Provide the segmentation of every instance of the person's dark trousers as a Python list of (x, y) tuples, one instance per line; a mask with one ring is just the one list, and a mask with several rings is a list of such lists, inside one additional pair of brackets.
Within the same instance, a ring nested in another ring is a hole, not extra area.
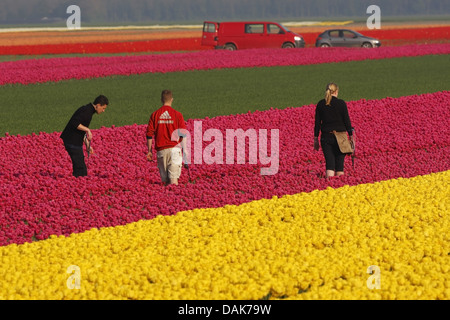
[(326, 163), (326, 170), (340, 171), (344, 171), (344, 161), (346, 155), (341, 152), (338, 145), (336, 138), (334, 134), (328, 133), (322, 133), (321, 140), (321, 145), (325, 159)]
[(83, 176), (87, 176), (87, 168), (85, 163), (83, 150), (82, 146), (76, 146), (68, 144), (64, 144), (65, 148), (69, 155), (71, 159), (73, 167), (73, 176), (78, 177)]

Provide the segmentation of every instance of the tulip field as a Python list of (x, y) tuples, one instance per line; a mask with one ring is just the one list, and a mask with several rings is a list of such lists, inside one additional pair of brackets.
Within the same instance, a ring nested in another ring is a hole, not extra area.
[[(31, 33), (24, 33), (20, 36), (9, 33), (4, 35), (0, 34), (0, 40), (4, 44), (0, 46), (0, 55), (31, 55), (54, 54), (86, 54), (127, 53), (181, 51), (195, 51), (212, 49), (201, 45), (201, 26), (198, 31), (183, 31), (156, 33), (130, 32), (126, 30), (122, 32), (96, 32), (82, 31), (82, 33), (73, 32), (68, 35), (62, 35), (49, 31), (38, 37)], [(421, 28), (414, 26), (408, 26), (401, 28), (385, 28), (378, 30), (368, 30), (364, 27), (355, 29), (370, 37), (383, 39), (383, 45), (393, 45), (442, 43), (443, 39), (448, 39), (450, 35), (450, 28), (447, 24), (443, 26), (428, 26)], [(292, 31), (296, 32), (303, 36), (307, 47), (314, 47), (316, 38), (322, 32), (313, 29), (302, 27), (304, 28), (292, 28)]]
[[(350, 118), (356, 130), (356, 158), (345, 157), (345, 176), (326, 179), (323, 153), (313, 150), (314, 102), (298, 107), (271, 108), (267, 110), (200, 118), (185, 118), (187, 129), (191, 134), (189, 171), (183, 167), (178, 186), (162, 186), (155, 162), (147, 161), (145, 140), (147, 117), (139, 123), (93, 129), (95, 153), (87, 159), (88, 177), (74, 178), (71, 174), (71, 163), (59, 137), (60, 132), (31, 132), (25, 135), (0, 133), (0, 299), (51, 300), (121, 299), (152, 300), (450, 300), (450, 134), (450, 80), (447, 89), (395, 97), (361, 98), (347, 101)], [(0, 62), (0, 86), (9, 90), (35, 85), (52, 85), (119, 76), (131, 77), (141, 74), (169, 74), (200, 70), (206, 72), (236, 69), (306, 66), (317, 64), (341, 64), (351, 61), (371, 61), (424, 56), (450, 57), (450, 45), (447, 37), (429, 44), (404, 44), (368, 50), (356, 48), (255, 49), (232, 52), (203, 49), (186, 52), (115, 56), (42, 58)], [(218, 156), (229, 152), (225, 139), (230, 130), (255, 131), (245, 141), (243, 154), (239, 154), (239, 145), (233, 143), (232, 163), (221, 161)], [(255, 163), (250, 146), (262, 146), (261, 135), (266, 134), (268, 163), (259, 155)], [(208, 139), (208, 132), (219, 134), (223, 141)], [(216, 162), (195, 161), (199, 158), (215, 158)], [(380, 272), (375, 274), (368, 271), (373, 266)], [(270, 175), (260, 173), (271, 166)], [(111, 105), (116, 97), (108, 95)]]
[[(450, 42), (441, 44), (419, 45), (407, 45), (399, 47), (382, 47), (372, 51), (356, 50), (349, 48), (306, 48), (300, 51), (296, 50), (260, 49), (251, 49), (243, 51), (238, 51), (231, 53), (225, 50), (207, 50), (188, 53), (179, 53), (151, 55), (125, 56), (95, 57), (75, 57), (33, 60), (4, 61), (0, 66), (0, 85), (9, 84), (25, 84), (76, 79), (87, 79), (117, 75), (133, 75), (147, 73), (163, 73), (181, 71), (221, 69), (226, 68), (242, 68), (280, 66), (292, 66), (367, 60), (383, 59), (401, 57), (414, 57), (428, 55), (441, 55), (450, 53)], [(7, 70), (14, 70), (13, 74)]]

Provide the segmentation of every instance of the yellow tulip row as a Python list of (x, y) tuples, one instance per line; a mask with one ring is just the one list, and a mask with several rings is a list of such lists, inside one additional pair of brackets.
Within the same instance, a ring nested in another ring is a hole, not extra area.
[(53, 236), (46, 240), (20, 245), (13, 244), (0, 248), (0, 299), (240, 299), (450, 299), (450, 248), (449, 185), (450, 171), (406, 179), (402, 178), (370, 184), (311, 192), (213, 209), (198, 209), (121, 226), (90, 230), (83, 233), (69, 236)]

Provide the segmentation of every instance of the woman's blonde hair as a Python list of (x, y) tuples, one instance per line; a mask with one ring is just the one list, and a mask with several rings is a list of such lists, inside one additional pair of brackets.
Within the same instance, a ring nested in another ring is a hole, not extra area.
[(333, 83), (329, 83), (327, 86), (325, 96), (326, 105), (330, 105), (332, 98), (332, 94), (333, 94), (339, 90), (339, 88), (337, 84)]

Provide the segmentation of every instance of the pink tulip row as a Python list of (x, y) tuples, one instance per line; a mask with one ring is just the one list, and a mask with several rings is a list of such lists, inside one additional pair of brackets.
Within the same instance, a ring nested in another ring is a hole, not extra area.
[(295, 50), (271, 49), (262, 49), (240, 50), (233, 52), (225, 50), (209, 50), (185, 53), (127, 56), (97, 57), (78, 57), (12, 61), (0, 63), (0, 85), (11, 84), (25, 84), (76, 79), (95, 78), (116, 75), (128, 75), (148, 73), (161, 73), (192, 70), (201, 70), (227, 68), (304, 65), (372, 59), (379, 59), (440, 54), (450, 54), (450, 43), (444, 44), (414, 45), (391, 47), (382, 47), (370, 50), (359, 48), (306, 48)]
[[(162, 187), (155, 162), (148, 162), (145, 157), (145, 125), (93, 129), (95, 155), (91, 156), (88, 163), (89, 177), (77, 178), (71, 177), (71, 164), (57, 133), (43, 133), (24, 136), (7, 136), (0, 139), (0, 245), (11, 243), (22, 243), (46, 238), (53, 234), (60, 235), (82, 232), (94, 227), (116, 226), (161, 215), (170, 215), (183, 210), (238, 204), (258, 199), (342, 186), (368, 183), (401, 177), (405, 178), (448, 170), (450, 166), (450, 139), (447, 120), (450, 116), (450, 91), (436, 93), (378, 100), (361, 100), (348, 103), (352, 124), (355, 128), (357, 141), (355, 165), (353, 169), (350, 156), (345, 159), (345, 176), (328, 181), (323, 176), (325, 167), (322, 153), (313, 150), (314, 105), (282, 110), (272, 109), (267, 111), (197, 120), (186, 121), (189, 132), (202, 120), (202, 134), (212, 127), (225, 134), (226, 129), (279, 129), (279, 169), (275, 175), (260, 175), (260, 169), (267, 166), (260, 164), (249, 164), (248, 150), (246, 164), (235, 164), (196, 164), (192, 161), (188, 172), (184, 168), (178, 186)], [(203, 150), (213, 142), (202, 139), (201, 144)], [(276, 142), (268, 135), (270, 143)]]

